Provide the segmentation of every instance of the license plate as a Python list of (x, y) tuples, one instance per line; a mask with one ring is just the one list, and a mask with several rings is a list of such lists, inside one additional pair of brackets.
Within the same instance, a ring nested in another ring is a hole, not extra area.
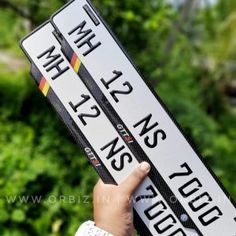
[[(85, 75), (85, 78), (92, 78), (126, 126), (126, 131), (130, 132), (141, 147), (146, 155), (156, 168), (196, 225), (199, 231), (204, 235), (236, 235), (236, 210), (234, 205), (228, 198), (215, 176), (210, 172), (203, 162), (200, 156), (189, 143), (159, 98), (147, 85), (141, 77), (117, 40), (91, 4), (91, 3), (85, 0), (74, 0), (55, 14), (51, 19), (58, 32), (60, 32), (64, 40), (63, 47), (66, 55), (70, 60), (74, 54), (81, 60), (84, 66), (90, 73), (91, 77)], [(79, 77), (83, 77), (83, 74), (78, 72)], [(155, 217), (152, 221), (156, 221)]]
[[(21, 46), (31, 62), (31, 73), (37, 84), (40, 90), (49, 101), (58, 113), (63, 121), (66, 125), (77, 142), (82, 148), (90, 161), (104, 182), (108, 183), (119, 184), (126, 178), (137, 165), (138, 161), (129, 149), (127, 145), (130, 140), (123, 140), (120, 135), (106, 116), (101, 108), (87, 88), (78, 77), (70, 63), (68, 62), (61, 49), (61, 45), (55, 35), (55, 30), (51, 24), (47, 22), (36, 30), (31, 34), (22, 40)], [(172, 233), (176, 233), (184, 235), (197, 235), (185, 227), (178, 220), (175, 214), (169, 206), (165, 199), (148, 176), (137, 191), (133, 200), (134, 204), (135, 221), (139, 224), (140, 232), (144, 235), (155, 234), (156, 227), (164, 232), (166, 228), (170, 228)], [(159, 218), (160, 222), (158, 224), (150, 222), (148, 218), (153, 217), (153, 214), (160, 214), (159, 211), (164, 212), (163, 216)], [(146, 213), (146, 219), (142, 216)], [(109, 153), (113, 153), (112, 158)]]
[[(235, 205), (215, 176), (205, 165), (200, 156), (189, 143), (161, 100), (150, 88), (142, 78), (120, 44), (91, 4), (85, 0), (73, 0), (52, 17), (53, 26), (48, 22), (42, 26), (22, 41), (22, 47), (32, 63), (31, 72), (40, 89), (49, 100), (71, 132), (75, 139), (81, 146), (89, 159), (103, 180), (108, 183), (121, 183), (141, 160), (147, 160), (152, 166), (150, 174), (136, 192), (134, 197), (135, 225), (141, 235), (161, 235), (168, 236), (197, 235), (236, 236), (236, 212)], [(114, 152), (117, 148), (120, 152)]]

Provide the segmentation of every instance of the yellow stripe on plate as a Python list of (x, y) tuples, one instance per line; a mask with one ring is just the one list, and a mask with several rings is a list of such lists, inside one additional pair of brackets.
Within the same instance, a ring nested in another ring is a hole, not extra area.
[(81, 66), (81, 62), (78, 58), (75, 63), (74, 68), (75, 72), (78, 73), (79, 72), (80, 64)]
[(46, 82), (43, 88), (42, 92), (44, 95), (46, 97), (48, 93), (50, 87), (48, 82)]

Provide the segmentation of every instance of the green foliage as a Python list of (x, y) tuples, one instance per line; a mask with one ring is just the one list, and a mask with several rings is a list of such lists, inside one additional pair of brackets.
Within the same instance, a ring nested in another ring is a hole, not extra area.
[[(0, 10), (0, 132), (0, 234), (4, 236), (47, 235), (51, 236), (68, 235), (73, 235), (76, 229), (82, 221), (92, 218), (92, 189), (97, 179), (96, 174), (75, 144), (66, 129), (44, 97), (39, 93), (28, 73), (29, 67), (14, 67), (5, 61), (1, 61), (1, 54), (11, 54), (18, 60), (26, 60), (20, 52), (18, 45), (19, 39), (35, 26), (48, 18), (50, 14), (65, 2), (57, 0), (50, 1), (22, 0), (12, 0), (11, 2), (28, 14), (26, 18), (10, 8)], [(234, 198), (236, 197), (235, 175), (236, 171), (236, 136), (235, 107), (230, 104), (231, 98), (224, 93), (223, 84), (234, 81), (235, 62), (235, 18), (236, 10), (235, 1), (222, 1), (216, 6), (191, 12), (187, 18), (183, 19), (183, 12), (173, 8), (164, 1), (142, 1), (130, 0), (124, 1), (106, 0), (102, 1), (94, 0), (95, 4), (98, 8), (138, 66), (144, 76), (152, 85), (181, 125), (184, 131), (204, 157), (207, 162), (215, 171)], [(21, 199), (29, 195), (29, 199)]]

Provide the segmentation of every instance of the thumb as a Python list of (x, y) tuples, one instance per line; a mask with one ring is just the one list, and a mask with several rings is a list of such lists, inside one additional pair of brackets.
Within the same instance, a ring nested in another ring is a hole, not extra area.
[(138, 167), (135, 168), (131, 174), (127, 177), (125, 181), (120, 184), (120, 188), (126, 193), (127, 193), (130, 197), (142, 182), (149, 172), (151, 168), (149, 164), (150, 163), (145, 162), (141, 162)]

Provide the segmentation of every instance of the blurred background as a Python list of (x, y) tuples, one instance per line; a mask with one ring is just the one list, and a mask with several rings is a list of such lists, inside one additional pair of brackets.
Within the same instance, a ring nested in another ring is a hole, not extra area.
[[(186, 133), (233, 197), (236, 198), (236, 35), (236, 0), (147, 0), (143, 1), (131, 0), (93, 0), (94, 3), (134, 60), (143, 75), (152, 85), (174, 115)], [(65, 0), (0, 0), (0, 236), (73, 235), (81, 222), (92, 218), (92, 189), (97, 179), (96, 174), (83, 155), (52, 108), (38, 90), (29, 74), (29, 64), (19, 47), (19, 40), (45, 20), (56, 10), (68, 1)]]

